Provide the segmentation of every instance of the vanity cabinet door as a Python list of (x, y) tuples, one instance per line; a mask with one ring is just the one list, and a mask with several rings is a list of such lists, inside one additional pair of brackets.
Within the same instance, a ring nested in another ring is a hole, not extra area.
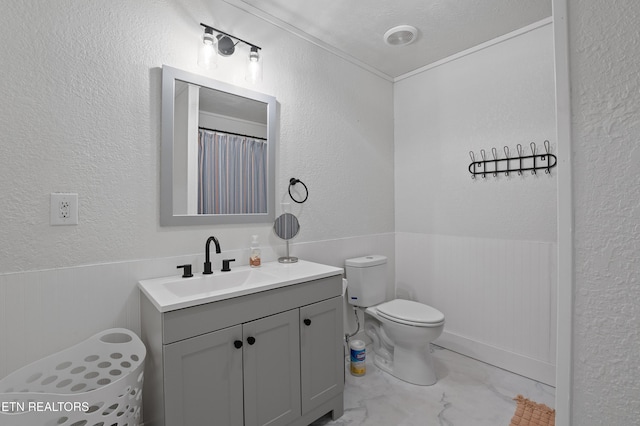
[(342, 298), (336, 297), (300, 308), (301, 364), (301, 374), (302, 412), (303, 414), (324, 403), (344, 391), (344, 353), (343, 344), (344, 338)]
[(286, 425), (300, 417), (300, 363), (299, 340), (299, 309), (295, 309), (243, 324), (243, 333), (245, 426), (260, 426), (264, 425), (275, 426)]
[(243, 426), (243, 382), (242, 373), (243, 349), (237, 347), (242, 340), (242, 326), (239, 325), (191, 338), (164, 346), (165, 426), (193, 426), (218, 425)]

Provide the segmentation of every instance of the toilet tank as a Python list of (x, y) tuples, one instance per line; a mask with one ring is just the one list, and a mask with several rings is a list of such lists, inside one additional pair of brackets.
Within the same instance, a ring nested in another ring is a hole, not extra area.
[(371, 255), (362, 257), (349, 259), (345, 260), (347, 284), (347, 293), (349, 303), (356, 306), (367, 307), (373, 306), (386, 301), (386, 284), (387, 276), (386, 269), (387, 257), (379, 255)]

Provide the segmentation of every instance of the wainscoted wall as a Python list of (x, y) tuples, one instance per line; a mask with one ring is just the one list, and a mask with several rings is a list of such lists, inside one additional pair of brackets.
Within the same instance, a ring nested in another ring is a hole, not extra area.
[[(44, 270), (0, 275), (0, 378), (31, 362), (75, 344), (101, 330), (113, 327), (124, 327), (139, 333), (140, 329), (138, 280), (164, 276), (177, 275), (176, 266), (186, 263), (193, 263), (195, 271), (201, 272), (205, 253), (190, 255)], [(302, 259), (343, 267), (345, 258), (361, 256), (375, 252), (389, 257), (390, 265), (394, 263), (394, 233), (387, 233), (367, 236), (291, 244), (291, 254)], [(238, 266), (248, 264), (249, 249), (224, 251), (221, 255), (213, 255), (214, 269), (220, 270), (222, 258), (236, 258)], [(284, 254), (284, 245), (263, 246), (263, 261), (271, 261)], [(393, 292), (393, 266), (388, 269), (389, 295)], [(350, 316), (345, 319), (351, 330), (355, 330), (355, 319)]]
[(446, 321), (444, 333), (435, 343), (453, 350), (551, 385), (555, 385), (556, 306), (557, 256), (555, 243), (506, 240), (411, 233), (397, 233), (396, 238), (396, 276), (398, 297), (415, 300), (434, 306), (445, 314)]
[(546, 138), (555, 153), (555, 105), (552, 27), (548, 21), (457, 57), (395, 83), (395, 156), (396, 276), (399, 296), (417, 299), (442, 310), (446, 317), (445, 333), (438, 342), (449, 348), (554, 385), (555, 343), (555, 315), (557, 198), (556, 173), (544, 173), (471, 179), (467, 167), (471, 161), (469, 151), (479, 157), (481, 148), (492, 158), (491, 148), (495, 147), (500, 158), (504, 158), (504, 145), (514, 154), (519, 143), (531, 154), (530, 142), (536, 141), (539, 154)]

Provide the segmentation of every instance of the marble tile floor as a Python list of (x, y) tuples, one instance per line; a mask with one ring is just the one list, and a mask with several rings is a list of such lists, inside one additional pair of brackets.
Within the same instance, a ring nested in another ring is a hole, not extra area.
[(347, 372), (346, 378), (344, 415), (334, 422), (327, 416), (313, 422), (312, 426), (335, 425), (398, 426), (508, 426), (515, 410), (516, 405), (513, 398), (520, 394), (539, 403), (554, 407), (555, 389), (549, 386), (436, 346), (432, 346), (438, 381), (434, 386), (419, 386), (408, 384), (378, 369), (367, 356), (367, 375), (356, 378)]

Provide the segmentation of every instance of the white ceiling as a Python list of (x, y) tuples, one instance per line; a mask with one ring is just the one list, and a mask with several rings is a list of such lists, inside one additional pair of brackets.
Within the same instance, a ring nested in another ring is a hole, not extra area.
[[(315, 0), (224, 0), (229, 3), (248, 11), (334, 52), (391, 80), (402, 75), (551, 16), (551, 0)], [(384, 33), (391, 28), (403, 24), (415, 26), (419, 31), (417, 41), (405, 46), (388, 46), (383, 39)]]

